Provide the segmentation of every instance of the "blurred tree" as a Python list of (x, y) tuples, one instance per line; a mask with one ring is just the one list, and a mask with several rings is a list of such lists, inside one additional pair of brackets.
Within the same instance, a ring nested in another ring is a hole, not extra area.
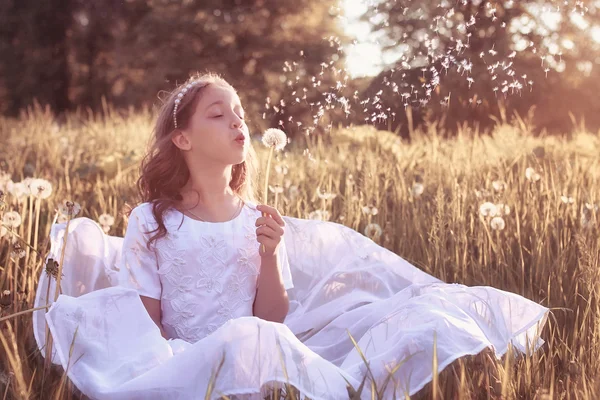
[[(600, 83), (581, 79), (581, 65), (590, 61), (591, 50), (598, 51), (598, 42), (593, 41), (584, 24), (598, 25), (598, 8), (589, 2), (548, 0), (506, 1), (462, 0), (453, 2), (442, 0), (413, 1), (409, 0), (374, 0), (364, 18), (372, 23), (374, 31), (383, 35), (384, 51), (396, 58), (370, 85), (362, 95), (374, 101), (363, 117), (386, 127), (402, 125), (403, 131), (407, 135), (407, 121), (403, 109), (410, 106), (416, 123), (422, 122), (427, 112), (434, 120), (444, 116), (447, 127), (454, 128), (463, 121), (478, 122), (484, 126), (493, 122), (489, 115), (498, 115), (500, 106), (506, 107), (508, 113), (516, 111), (524, 115), (532, 105), (549, 111), (535, 118), (539, 125), (549, 128), (564, 129), (569, 122), (568, 111), (590, 112), (589, 104), (576, 105), (577, 91), (585, 89), (581, 85), (584, 81), (597, 87)], [(399, 111), (396, 120), (390, 124), (388, 109)]]

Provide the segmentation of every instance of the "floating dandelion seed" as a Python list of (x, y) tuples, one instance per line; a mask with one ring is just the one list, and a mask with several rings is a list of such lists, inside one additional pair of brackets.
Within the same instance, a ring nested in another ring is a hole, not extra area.
[(485, 202), (480, 206), (479, 211), (480, 215), (484, 217), (493, 217), (497, 215), (498, 214), (498, 210), (495, 204), (494, 204), (490, 202)]
[(362, 207), (362, 210), (364, 214), (374, 216), (378, 214), (378, 210), (375, 206), (369, 205), (371, 206), (366, 206)]
[(68, 200), (65, 200), (60, 204), (58, 209), (61, 214), (65, 216), (69, 216), (73, 217), (77, 215), (80, 211), (81, 210), (81, 206), (77, 202), (73, 202)]
[(314, 211), (313, 211), (309, 214), (308, 219), (313, 220), (329, 221), (330, 217), (330, 212), (326, 210), (316, 210)]
[(496, 180), (492, 182), (492, 185), (493, 189), (497, 192), (502, 192), (506, 190), (507, 186), (506, 182), (505, 182), (501, 180)]
[(22, 221), (21, 217), (18, 212), (14, 211), (10, 211), (12, 212), (7, 212), (4, 216), (2, 220), (3, 224), (12, 229), (19, 227)]
[(52, 186), (50, 182), (44, 179), (34, 179), (29, 183), (29, 187), (31, 195), (38, 199), (47, 199), (52, 193)]
[(382, 228), (376, 223), (369, 223), (365, 228), (364, 232), (365, 236), (369, 237), (371, 240), (376, 241), (381, 237), (382, 233)]
[(503, 230), (505, 227), (505, 222), (503, 218), (499, 216), (495, 216), (497, 217), (492, 218), (490, 222), (490, 225), (493, 230)]
[(424, 185), (420, 183), (417, 182), (413, 184), (411, 192), (414, 197), (418, 197), (423, 194), (424, 190)]

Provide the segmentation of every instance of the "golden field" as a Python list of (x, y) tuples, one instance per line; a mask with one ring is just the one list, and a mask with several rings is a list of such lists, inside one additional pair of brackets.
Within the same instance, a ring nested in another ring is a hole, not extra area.
[[(336, 129), (323, 137), (298, 137), (272, 162), (270, 200), (285, 215), (304, 218), (321, 218), (351, 226), (430, 274), (444, 280), (471, 285), (489, 285), (522, 295), (553, 309), (542, 337), (547, 343), (534, 355), (497, 359), (483, 355), (451, 364), (417, 398), (594, 399), (600, 397), (600, 307), (599, 300), (600, 250), (600, 135), (577, 125), (564, 137), (534, 135), (528, 123), (518, 117), (498, 120), (494, 132), (482, 133), (465, 126), (452, 138), (432, 123), (411, 133), (410, 143), (389, 132), (379, 132), (370, 127)], [(79, 215), (99, 221), (110, 235), (123, 236), (127, 227), (122, 207), (138, 203), (135, 182), (154, 118), (151, 111), (119, 113), (106, 106), (102, 114), (74, 113), (58, 124), (51, 113), (34, 107), (17, 120), (0, 118), (0, 188), (4, 193), (0, 215), (5, 227), (0, 233), (0, 399), (67, 399), (79, 397), (57, 367), (47, 368), (32, 336), (31, 313), (38, 277), (43, 273), (49, 231), (60, 204), (72, 200), (82, 206)], [(41, 178), (51, 183), (42, 197), (22, 191), (25, 177)], [(257, 140), (253, 143), (262, 164), (261, 171), (266, 167), (267, 151)]]

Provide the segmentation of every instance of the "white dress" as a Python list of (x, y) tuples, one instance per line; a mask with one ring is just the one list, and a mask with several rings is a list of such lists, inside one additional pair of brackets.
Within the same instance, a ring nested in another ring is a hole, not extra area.
[[(235, 219), (221, 223), (198, 222), (174, 210), (164, 215), (168, 235), (149, 250), (145, 247), (150, 232), (157, 226), (148, 203), (136, 207), (131, 214), (125, 238), (106, 235), (94, 221), (79, 217), (70, 222), (63, 264), (62, 293), (47, 312), (34, 311), (34, 332), (39, 348), (44, 349), (46, 322), (53, 338), (52, 361), (66, 369), (70, 380), (91, 399), (217, 399), (223, 395), (243, 399), (256, 399), (287, 382), (312, 399), (348, 399), (347, 384), (357, 389), (368, 370), (349, 336), (355, 339), (379, 388), (394, 367), (401, 364), (386, 387), (384, 398), (402, 398), (404, 393), (414, 394), (432, 379), (433, 349), (436, 345), (439, 371), (458, 358), (490, 347), (501, 357), (511, 343), (517, 350), (536, 349), (544, 342), (538, 337), (547, 317), (548, 309), (518, 295), (488, 287), (468, 287), (439, 281), (352, 229), (336, 223), (285, 217), (286, 229), (279, 251), (282, 279), (290, 300), (290, 310), (283, 324), (265, 321), (253, 316), (252, 308), (260, 266), (254, 223), (261, 213), (249, 201)], [(164, 339), (143, 306), (139, 295), (161, 299), (162, 323), (170, 339)], [(36, 297), (36, 307), (52, 302), (56, 280), (42, 271)], [(66, 228), (65, 223), (52, 225), (50, 258), (60, 261)], [(369, 379), (361, 398), (371, 398)]]

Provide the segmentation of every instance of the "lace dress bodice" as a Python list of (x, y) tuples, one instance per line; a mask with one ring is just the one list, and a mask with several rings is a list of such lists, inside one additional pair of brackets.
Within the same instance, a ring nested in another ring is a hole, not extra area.
[[(158, 225), (153, 217), (151, 203), (143, 203), (132, 210), (122, 249), (121, 268), (126, 268), (129, 273), (124, 285), (135, 288), (141, 295), (161, 300), (162, 326), (171, 338), (179, 338), (192, 343), (210, 334), (230, 319), (253, 315), (253, 306), (260, 269), (259, 244), (256, 239), (255, 220), (262, 215), (254, 203), (246, 202), (236, 217), (229, 221), (213, 223), (193, 219), (176, 210), (169, 210), (164, 216), (164, 222), (168, 232), (165, 237), (157, 240), (148, 251), (146, 244)], [(282, 239), (279, 248), (279, 257), (284, 285), (287, 290), (293, 287), (285, 244)]]

